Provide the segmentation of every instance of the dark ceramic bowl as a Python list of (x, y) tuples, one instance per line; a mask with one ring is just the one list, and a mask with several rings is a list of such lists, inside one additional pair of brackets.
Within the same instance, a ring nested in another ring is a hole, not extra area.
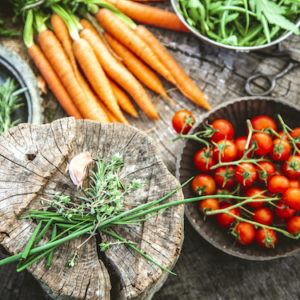
[[(288, 125), (292, 127), (300, 126), (300, 108), (285, 101), (267, 97), (246, 97), (224, 103), (201, 117), (189, 133), (193, 133), (203, 129), (206, 122), (210, 123), (219, 118), (226, 119), (232, 123), (236, 132), (234, 136), (245, 135), (246, 129), (246, 119), (250, 119), (258, 115), (265, 114), (277, 120), (277, 115), (280, 114)], [(250, 260), (269, 260), (290, 255), (296, 252), (300, 249), (300, 241), (287, 238), (278, 233), (278, 242), (274, 249), (265, 249), (255, 244), (247, 246), (243, 246), (235, 242), (233, 237), (224, 230), (216, 223), (215, 218), (208, 218), (204, 219), (198, 208), (198, 203), (191, 203), (185, 205), (185, 213), (188, 219), (197, 232), (207, 241), (217, 248), (231, 255)], [(193, 164), (193, 156), (202, 146), (198, 143), (191, 140), (187, 140), (184, 145), (178, 158), (176, 173), (178, 179), (182, 183), (199, 173)], [(186, 199), (195, 196), (189, 184), (182, 190)]]
[(25, 92), (20, 95), (24, 100), (22, 106), (16, 110), (13, 116), (12, 116), (14, 120), (20, 120), (20, 123), (29, 123), (42, 124), (42, 115), (41, 100), (37, 86), (36, 78), (27, 64), (16, 54), (12, 51), (7, 48), (0, 46), (0, 84), (2, 84), (6, 79), (11, 78), (15, 79), (15, 81), (20, 89), (23, 88), (28, 88)]

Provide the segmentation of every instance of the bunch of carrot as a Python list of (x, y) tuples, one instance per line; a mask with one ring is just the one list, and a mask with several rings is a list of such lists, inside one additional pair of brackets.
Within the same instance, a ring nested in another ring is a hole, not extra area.
[[(139, 9), (146, 9), (146, 18), (148, 23), (159, 25), (159, 19), (164, 19), (162, 26), (166, 25), (165, 19), (172, 20), (174, 14), (142, 4), (124, 0), (89, 0), (87, 8), (94, 14), (96, 18), (89, 15), (91, 22), (86, 19), (80, 20), (69, 10), (57, 5), (52, 5), (51, 27), (53, 31), (47, 28), (42, 7), (37, 11), (27, 10), (24, 38), (25, 43), (32, 58), (48, 85), (67, 113), (76, 118), (85, 118), (101, 122), (120, 122), (128, 124), (122, 110), (134, 117), (139, 116), (128, 95), (132, 98), (148, 117), (155, 119), (159, 118), (158, 113), (142, 84), (154, 91), (172, 103), (155, 71), (177, 87), (184, 95), (195, 103), (209, 110), (209, 105), (201, 91), (151, 32), (143, 26), (135, 24), (129, 17), (139, 21), (143, 21), (141, 17), (137, 19), (136, 15), (140, 15)], [(186, 30), (178, 23), (172, 21), (175, 30)], [(36, 31), (38, 44), (34, 43), (34, 31)], [(78, 0), (78, 2), (88, 2), (85, 0)], [(104, 7), (99, 9), (98, 5)]]

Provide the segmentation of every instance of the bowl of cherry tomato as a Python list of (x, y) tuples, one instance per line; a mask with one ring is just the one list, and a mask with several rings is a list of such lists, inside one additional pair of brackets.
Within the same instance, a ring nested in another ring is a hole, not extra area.
[(242, 258), (252, 260), (268, 260), (290, 255), (300, 250), (300, 112), (299, 108), (285, 101), (268, 97), (246, 97), (227, 102), (197, 119), (189, 111), (182, 111), (175, 114), (172, 121), (173, 127), (178, 133), (177, 139), (181, 138), (185, 141), (177, 162), (176, 175), (182, 184), (193, 177), (191, 183), (184, 186), (183, 191), (185, 198), (195, 198), (199, 200), (186, 204), (185, 211), (187, 218), (198, 233), (210, 243), (219, 249), (229, 254)]

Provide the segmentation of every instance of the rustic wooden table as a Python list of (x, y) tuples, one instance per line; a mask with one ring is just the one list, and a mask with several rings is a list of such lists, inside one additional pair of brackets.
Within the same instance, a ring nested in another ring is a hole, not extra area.
[[(175, 269), (177, 276), (170, 276), (160, 291), (154, 296), (155, 300), (229, 299), (300, 299), (300, 270), (299, 266), (300, 254), (291, 257), (265, 262), (251, 262), (229, 256), (217, 250), (201, 238), (186, 220), (185, 225), (185, 239), (181, 255)], [(229, 100), (246, 95), (244, 88), (246, 77), (259, 70), (269, 74), (278, 72), (284, 67), (286, 62), (279, 59), (264, 57), (255, 53), (238, 53), (222, 50), (203, 43), (192, 35), (151, 28), (154, 33), (164, 44), (198, 85), (206, 94), (212, 107)], [(205, 113), (202, 109), (197, 108), (186, 99), (177, 90), (170, 90), (169, 94), (177, 103), (176, 107), (170, 106), (160, 99), (156, 100), (161, 118), (156, 124), (143, 116), (137, 121), (129, 120), (137, 127), (143, 130), (149, 130), (151, 137), (158, 143), (160, 152), (170, 171), (175, 174), (175, 165), (176, 157), (181, 146), (181, 142), (174, 143), (170, 142), (174, 135), (170, 125), (172, 116), (175, 111), (185, 108), (193, 111), (196, 116)], [(33, 277), (27, 271), (20, 274), (15, 273), (15, 265), (8, 265), (0, 269), (0, 300), (38, 300), (47, 299), (45, 295)], [(277, 85), (271, 96), (300, 105), (300, 68), (294, 70), (278, 81)], [(43, 100), (45, 122), (64, 116), (63, 111), (49, 93)], [(9, 47), (18, 54), (33, 67), (29, 59), (21, 39), (14, 40), (2, 38), (0, 44)], [(164, 82), (166, 89), (173, 88), (168, 83)]]

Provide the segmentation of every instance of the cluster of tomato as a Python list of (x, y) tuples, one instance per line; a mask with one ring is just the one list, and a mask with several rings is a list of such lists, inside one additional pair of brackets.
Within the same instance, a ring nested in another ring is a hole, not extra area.
[[(299, 127), (283, 132), (278, 132), (276, 122), (268, 116), (260, 115), (250, 120), (251, 125), (247, 136), (241, 136), (234, 139), (235, 133), (234, 127), (229, 121), (221, 119), (216, 120), (202, 132), (202, 137), (208, 137), (207, 144), (194, 155), (194, 165), (201, 173), (192, 180), (192, 188), (198, 196), (211, 195), (208, 199), (201, 200), (199, 207), (202, 212), (215, 211), (222, 209), (223, 212), (216, 214), (216, 220), (219, 225), (225, 228), (232, 228), (231, 232), (236, 236), (239, 243), (247, 245), (256, 240), (259, 245), (268, 248), (274, 247), (277, 241), (276, 231), (270, 228), (279, 226), (286, 229), (289, 234), (296, 235), (300, 232), (300, 132)], [(193, 124), (194, 117), (187, 111), (180, 111), (173, 116), (173, 127), (180, 135), (187, 134)], [(229, 208), (240, 201), (248, 199), (253, 200), (240, 207)], [(242, 200), (230, 199), (229, 195), (240, 196)], [(227, 195), (223, 198), (216, 197), (215, 195)]]

